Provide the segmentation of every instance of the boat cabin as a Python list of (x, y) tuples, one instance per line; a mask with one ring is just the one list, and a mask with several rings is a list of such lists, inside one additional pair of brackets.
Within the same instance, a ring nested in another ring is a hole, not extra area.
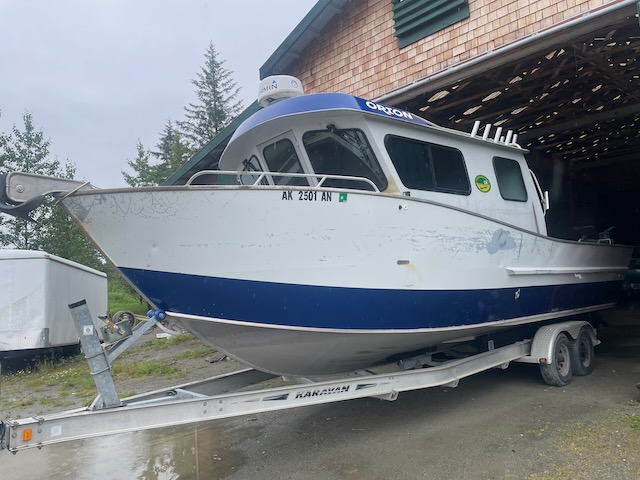
[(484, 216), (546, 236), (545, 211), (546, 200), (524, 158), (526, 151), (516, 144), (511, 134), (501, 137), (501, 128), (489, 139), (489, 127), (479, 136), (476, 127), (471, 134), (440, 127), (412, 113), (345, 94), (323, 94), (301, 95), (274, 102), (259, 111), (242, 124), (234, 134), (220, 160), (220, 169), (244, 173), (237, 176), (242, 184), (280, 187), (348, 189), (408, 197), (412, 200), (434, 202)]

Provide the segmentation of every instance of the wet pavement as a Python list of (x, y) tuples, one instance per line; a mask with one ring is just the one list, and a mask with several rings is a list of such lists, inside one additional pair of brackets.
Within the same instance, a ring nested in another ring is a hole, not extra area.
[(215, 424), (203, 426), (191, 426), (187, 428), (167, 428), (91, 439), (47, 446), (40, 450), (25, 450), (13, 455), (2, 451), (2, 472), (12, 472), (9, 478), (22, 480), (39, 479), (67, 479), (71, 480), (100, 479), (210, 479), (223, 478), (243, 461), (241, 454), (229, 452), (230, 434)]
[(505, 479), (640, 478), (640, 402), (635, 384), (640, 381), (640, 311), (624, 307), (615, 312), (611, 328), (602, 328), (603, 344), (596, 349), (597, 368), (589, 377), (575, 377), (570, 385), (561, 389), (545, 386), (535, 365), (513, 364), (505, 371), (493, 370), (462, 380), (457, 388), (440, 388), (404, 393), (394, 402), (365, 399), (269, 413), (195, 425), (154, 430), (72, 442), (16, 453), (0, 452), (0, 477), (23, 480), (40, 479), (345, 479), (434, 478)]

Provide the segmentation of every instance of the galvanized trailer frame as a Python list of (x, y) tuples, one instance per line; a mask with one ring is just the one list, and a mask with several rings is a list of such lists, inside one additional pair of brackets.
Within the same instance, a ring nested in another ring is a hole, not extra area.
[(111, 348), (100, 345), (85, 301), (70, 305), (99, 394), (89, 407), (47, 415), (14, 420), (0, 421), (0, 448), (13, 452), (68, 441), (169, 426), (194, 423), (277, 410), (369, 397), (393, 401), (402, 392), (438, 386), (456, 387), (461, 379), (492, 368), (507, 368), (510, 362), (515, 361), (553, 365), (556, 353), (554, 347), (559, 334), (578, 339), (581, 332), (587, 331), (594, 344), (598, 343), (593, 328), (585, 321), (567, 321), (539, 328), (535, 337), (497, 348), (489, 341), (487, 351), (440, 363), (433, 361), (429, 353), (403, 362), (405, 368), (416, 369), (378, 373), (368, 370), (330, 380), (316, 381), (296, 378), (297, 384), (250, 391), (237, 391), (277, 377), (252, 368), (155, 391), (119, 400), (110, 373), (110, 362), (139, 336), (159, 321), (153, 318), (139, 324), (128, 339)]

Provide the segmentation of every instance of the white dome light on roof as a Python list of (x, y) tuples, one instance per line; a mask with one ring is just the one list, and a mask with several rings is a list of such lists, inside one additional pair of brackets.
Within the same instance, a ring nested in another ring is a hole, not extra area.
[(301, 81), (295, 77), (287, 75), (268, 76), (260, 82), (257, 101), (263, 108), (278, 101), (288, 98), (296, 97), (304, 94)]

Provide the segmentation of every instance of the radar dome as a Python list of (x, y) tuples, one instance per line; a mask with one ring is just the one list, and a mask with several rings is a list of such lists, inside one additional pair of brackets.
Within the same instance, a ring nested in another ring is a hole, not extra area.
[(284, 99), (299, 96), (304, 94), (303, 88), (300, 80), (292, 76), (286, 75), (268, 76), (260, 82), (257, 102), (263, 107)]

